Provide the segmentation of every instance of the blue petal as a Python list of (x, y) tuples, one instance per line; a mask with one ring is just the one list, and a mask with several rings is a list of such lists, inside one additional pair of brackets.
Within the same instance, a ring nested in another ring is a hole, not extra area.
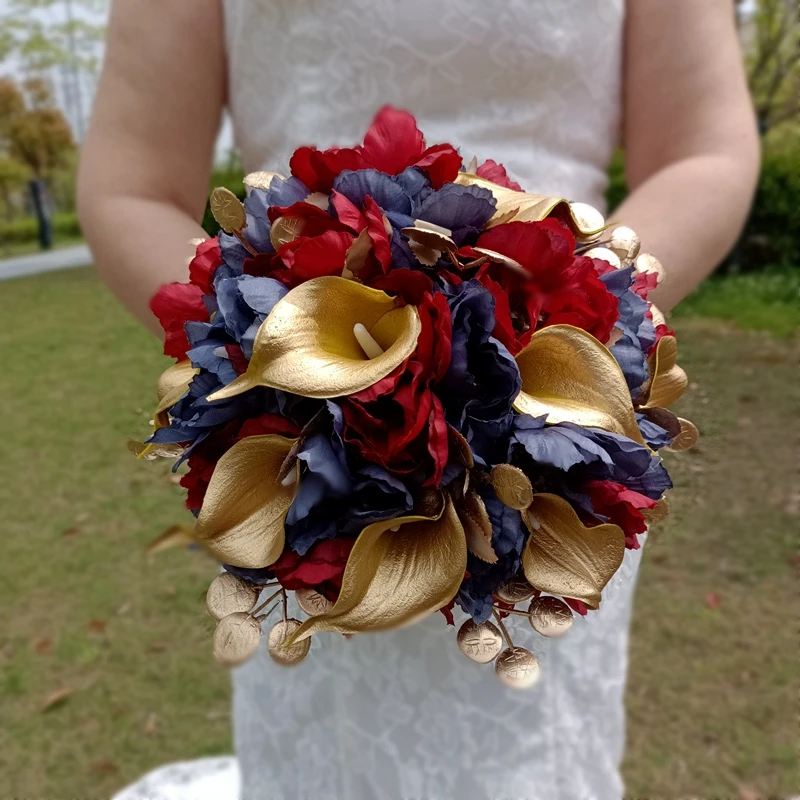
[(363, 209), (366, 197), (371, 196), (382, 210), (410, 214), (412, 207), (411, 199), (397, 182), (390, 176), (372, 169), (354, 171), (345, 170), (334, 181), (333, 188), (342, 194), (360, 209)]
[(449, 229), (455, 242), (460, 246), (470, 237), (476, 237), (495, 212), (496, 202), (489, 190), (475, 186), (464, 186), (457, 184), (446, 184), (443, 188), (430, 194), (417, 210), (416, 214), (418, 218)]

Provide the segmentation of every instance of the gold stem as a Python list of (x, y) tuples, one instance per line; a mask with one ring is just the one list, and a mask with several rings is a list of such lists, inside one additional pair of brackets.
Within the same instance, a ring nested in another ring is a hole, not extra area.
[(265, 607), (276, 597), (284, 590), (281, 588), (255, 609), (251, 613), (252, 616), (255, 616)]
[(242, 231), (234, 231), (234, 234), (241, 243), (250, 254), (255, 257), (259, 254), (250, 243), (246, 239), (243, 235)]
[(514, 645), (503, 621), (497, 609), (493, 608), (493, 613), (501, 632), (510, 648), (514, 648)]
[(498, 611), (525, 617), (529, 619), (532, 615), (528, 612), (515, 609), (509, 609), (503, 608), (499, 606), (493, 606), (493, 609), (496, 609)]
[(276, 602), (268, 611), (261, 615), (255, 618), (259, 623), (263, 623), (275, 610), (279, 604)]
[(282, 588), (281, 590), (282, 596), (282, 618), (285, 623), (287, 621), (288, 613), (288, 599), (287, 595), (286, 590)]

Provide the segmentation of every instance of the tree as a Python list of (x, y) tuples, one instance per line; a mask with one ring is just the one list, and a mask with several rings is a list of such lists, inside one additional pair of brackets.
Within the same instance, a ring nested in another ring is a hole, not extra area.
[(759, 0), (752, 14), (747, 19), (740, 14), (743, 42), (750, 86), (761, 132), (765, 134), (778, 126), (800, 118), (800, 5), (797, 0)]
[(52, 97), (45, 82), (36, 78), (26, 80), (22, 90), (10, 79), (0, 79), (0, 152), (28, 168), (35, 179), (49, 179), (55, 170), (68, 164), (75, 147), (71, 129), (62, 112), (52, 104)]
[(58, 89), (63, 105), (79, 139), (82, 139), (88, 98), (93, 95), (98, 76), (102, 46), (105, 36), (104, 12), (108, 4), (107, 0), (6, 0), (8, 11), (0, 20), (0, 61), (13, 59), (26, 78), (35, 77), (49, 82), (52, 90)]

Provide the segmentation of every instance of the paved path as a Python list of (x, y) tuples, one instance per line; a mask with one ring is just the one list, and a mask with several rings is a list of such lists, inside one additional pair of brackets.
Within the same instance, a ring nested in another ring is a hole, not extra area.
[(92, 263), (91, 253), (86, 245), (51, 250), (33, 255), (0, 260), (0, 280), (58, 270), (88, 265)]

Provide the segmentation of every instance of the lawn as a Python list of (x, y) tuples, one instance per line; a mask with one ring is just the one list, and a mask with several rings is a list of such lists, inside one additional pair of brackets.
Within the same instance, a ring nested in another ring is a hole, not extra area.
[[(6, 428), (0, 479), (0, 506), (3, 510), (0, 604), (4, 611), (0, 640), (0, 797), (100, 799), (146, 770), (166, 761), (230, 751), (229, 677), (210, 660), (210, 625), (201, 600), (216, 567), (199, 552), (173, 551), (146, 560), (143, 547), (162, 529), (189, 516), (181, 510), (182, 493), (164, 463), (139, 463), (124, 449), (127, 438), (144, 434), (152, 411), (154, 381), (166, 364), (154, 341), (130, 320), (87, 269), (0, 283), (0, 336)], [(675, 319), (692, 385), (679, 410), (698, 424), (703, 436), (695, 452), (669, 458), (677, 486), (671, 500), (673, 516), (654, 531), (646, 550), (634, 627), (626, 770), (630, 798), (775, 798), (797, 793), (797, 622), (800, 617), (795, 531), (800, 500), (796, 483), (797, 338), (781, 323), (778, 337), (704, 317), (696, 302)]]

